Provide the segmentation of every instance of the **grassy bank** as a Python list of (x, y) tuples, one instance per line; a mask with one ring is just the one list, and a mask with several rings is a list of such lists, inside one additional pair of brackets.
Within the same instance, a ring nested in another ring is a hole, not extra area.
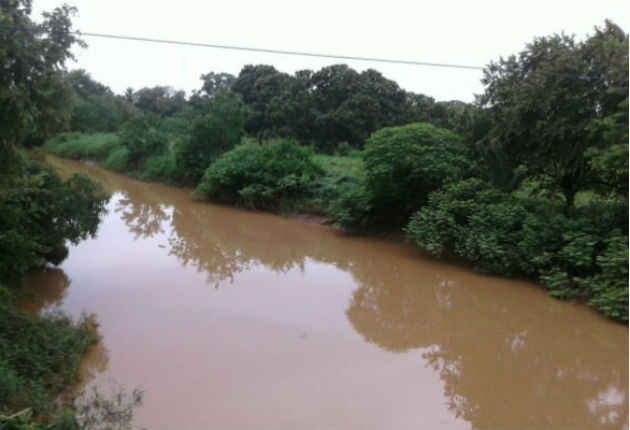
[[(175, 145), (169, 144), (162, 154), (148, 157), (133, 165), (129, 159), (129, 153), (118, 133), (90, 133), (71, 132), (59, 134), (47, 140), (41, 149), (45, 152), (61, 157), (77, 160), (95, 161), (101, 167), (123, 173), (140, 180), (160, 182), (175, 185), (188, 184), (180, 180), (175, 173)], [(302, 195), (288, 210), (305, 210), (326, 213), (331, 203), (346, 191), (357, 185), (363, 175), (363, 163), (360, 151), (355, 150), (344, 156), (311, 153), (312, 161), (322, 172), (314, 177), (308, 195)], [(272, 203), (265, 206), (243, 204), (241, 205), (280, 212), (285, 212), (286, 206)], [(254, 145), (253, 141), (244, 138), (244, 144)]]

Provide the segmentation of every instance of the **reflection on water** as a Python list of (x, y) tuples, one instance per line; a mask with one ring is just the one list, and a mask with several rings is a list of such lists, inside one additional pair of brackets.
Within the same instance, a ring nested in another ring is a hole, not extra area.
[(19, 308), (33, 316), (43, 310), (54, 306), (60, 304), (67, 293), (67, 289), (70, 285), (70, 281), (64, 271), (57, 268), (51, 268), (46, 270), (29, 274), (26, 281), (31, 287), (29, 290), (29, 296), (27, 300), (20, 304)]
[[(110, 373), (159, 375), (146, 392), (145, 420), (138, 425), (170, 426), (159, 405), (160, 391), (167, 387), (187, 398), (169, 407), (180, 426), (273, 427), (440, 427), (619, 428), (628, 422), (628, 329), (599, 316), (587, 308), (549, 299), (538, 288), (523, 282), (479, 276), (461, 268), (422, 259), (416, 250), (393, 241), (346, 237), (329, 228), (309, 225), (268, 215), (192, 202), (186, 192), (160, 185), (140, 183), (99, 169), (52, 158), (57, 169), (83, 170), (116, 193), (110, 203), (114, 214), (107, 219), (96, 242), (72, 251), (66, 267), (81, 277), (86, 265), (101, 261), (110, 283), (129, 285), (114, 292), (125, 297), (114, 306), (112, 295), (98, 302), (95, 291), (108, 286), (100, 280), (95, 290), (72, 284), (71, 294), (104, 319), (105, 344), (112, 345)], [(69, 283), (62, 271), (52, 271), (33, 282), (62, 300)], [(193, 267), (212, 288), (213, 296), (195, 289), (199, 282), (186, 270)], [(260, 371), (268, 372), (275, 388), (253, 399), (267, 379)], [(117, 361), (123, 355), (129, 364), (143, 356), (147, 370)], [(335, 396), (352, 387), (351, 394), (334, 405)], [(142, 251), (132, 251), (127, 237), (142, 244)], [(122, 260), (135, 260), (124, 267), (137, 273), (122, 275)], [(143, 282), (150, 283), (149, 296), (140, 294)], [(138, 329), (136, 338), (125, 337), (126, 330)], [(105, 350), (100, 368), (104, 371), (109, 357)], [(127, 307), (134, 320), (124, 320)], [(161, 332), (151, 344), (152, 330)], [(155, 359), (158, 350), (169, 358)], [(97, 247), (111, 238), (112, 246)], [(301, 332), (289, 335), (293, 324)], [(278, 399), (289, 403), (279, 410)], [(125, 231), (116, 230), (122, 219)]]
[[(51, 268), (27, 275), (26, 282), (30, 287), (28, 299), (18, 305), (19, 309), (32, 315), (48, 312), (60, 307), (67, 294), (71, 281), (63, 270), (56, 268)], [(80, 393), (96, 378), (97, 374), (104, 372), (107, 368), (109, 358), (107, 349), (101, 339), (88, 349), (81, 362), (81, 372), (78, 384), (66, 395), (72, 398)], [(99, 325), (93, 315), (89, 317), (94, 319), (91, 323)]]

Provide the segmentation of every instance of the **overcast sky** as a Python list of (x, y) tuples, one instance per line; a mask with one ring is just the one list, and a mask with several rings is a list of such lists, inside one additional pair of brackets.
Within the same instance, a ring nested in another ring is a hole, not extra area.
[[(409, 1), (391, 0), (374, 2), (339, 0), (300, 1), (296, 0), (153, 1), (145, 0), (66, 0), (80, 10), (74, 21), (74, 28), (81, 31), (207, 43), (358, 56), (483, 66), (492, 60), (518, 52), (535, 37), (563, 31), (582, 39), (608, 17), (628, 32), (630, 13), (627, 0), (538, 0), (518, 1), (460, 0)], [(69, 63), (68, 68), (84, 68), (96, 79), (121, 94), (128, 86), (136, 89), (147, 86), (168, 85), (190, 92), (200, 87), (199, 75), (211, 71), (238, 74), (243, 65), (265, 63), (289, 74), (301, 69), (316, 69), (342, 61), (303, 57), (234, 51), (130, 41), (120, 41), (85, 37), (88, 49), (75, 49), (77, 64)], [(343, 61), (358, 70), (375, 68), (407, 90), (428, 95), (440, 100), (473, 101), (473, 94), (482, 92), (480, 71), (349, 61)], [(42, 11), (50, 10), (64, 2), (56, 0), (34, 0), (34, 18), (38, 21)]]

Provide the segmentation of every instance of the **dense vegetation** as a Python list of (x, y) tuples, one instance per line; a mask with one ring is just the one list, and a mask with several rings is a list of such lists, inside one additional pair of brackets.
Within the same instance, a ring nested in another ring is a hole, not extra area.
[[(44, 25), (53, 30), (48, 34), (0, 31), (0, 121), (0, 283), (0, 428), (84, 428), (82, 419), (99, 413), (94, 407), (83, 407), (64, 394), (79, 380), (79, 364), (86, 350), (98, 340), (97, 324), (92, 316), (83, 316), (77, 321), (60, 312), (48, 313), (32, 316), (18, 310), (17, 303), (30, 293), (24, 281), (26, 273), (60, 263), (68, 254), (67, 246), (95, 234), (108, 197), (95, 182), (83, 175), (73, 175), (64, 181), (35, 157), (29, 157), (16, 146), (36, 144), (52, 133), (67, 128), (71, 121), (85, 124), (86, 129), (104, 129), (94, 123), (99, 115), (86, 114), (83, 103), (73, 99), (72, 92), (62, 71), (65, 60), (70, 57), (70, 46), (78, 41), (69, 32), (72, 8), (64, 6), (46, 14)], [(31, 3), (27, 0), (0, 3), (0, 24), (21, 27), (30, 27), (34, 25), (30, 19)], [(106, 422), (127, 426), (130, 420), (123, 418), (117, 421), (102, 420), (98, 425)], [(128, 405), (112, 404), (115, 418), (121, 418), (117, 413)], [(116, 100), (111, 93), (102, 90), (101, 96)], [(109, 120), (109, 130), (122, 123)]]
[[(43, 149), (61, 156), (98, 160), (103, 166), (141, 178), (197, 187), (196, 193), (213, 200), (267, 210), (307, 210), (327, 213), (340, 227), (356, 230), (404, 229), (410, 241), (437, 257), (455, 254), (485, 273), (537, 279), (554, 297), (587, 302), (609, 317), (628, 321), (628, 35), (608, 21), (584, 42), (561, 34), (536, 39), (519, 54), (489, 64), (484, 75), (485, 90), (474, 104), (438, 101), (405, 91), (373, 69), (359, 73), (342, 64), (326, 67), (316, 72), (306, 70), (290, 75), (265, 65), (245, 66), (237, 77), (222, 72), (202, 75), (202, 88), (188, 97), (167, 87), (146, 88), (117, 97), (82, 71), (69, 73), (66, 79), (85, 104), (99, 97), (117, 102), (93, 104), (95, 111), (106, 105), (118, 111), (98, 118), (128, 118), (117, 127), (87, 127), (91, 120), (81, 120), (84, 110), (72, 110), (73, 131), (49, 139)], [(106, 134), (80, 134), (84, 130), (117, 132)]]
[(271, 209), (295, 205), (298, 200), (308, 198), (314, 194), (313, 189), (316, 180), (321, 174), (321, 168), (312, 160), (312, 150), (300, 146), (295, 141), (280, 140), (261, 145), (246, 143), (237, 147), (221, 156), (208, 168), (194, 193), (206, 196), (217, 201), (241, 204), (249, 208)]

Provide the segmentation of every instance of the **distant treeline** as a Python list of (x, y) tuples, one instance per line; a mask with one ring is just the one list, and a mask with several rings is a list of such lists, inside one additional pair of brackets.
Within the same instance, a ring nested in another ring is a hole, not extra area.
[(188, 110), (203, 110), (205, 102), (221, 93), (228, 94), (243, 105), (245, 115), (243, 127), (247, 135), (262, 139), (276, 137), (288, 137), (297, 139), (303, 144), (311, 144), (321, 151), (332, 152), (340, 142), (344, 142), (359, 149), (372, 132), (384, 127), (419, 122), (427, 122), (443, 128), (455, 129), (473, 109), (473, 105), (458, 101), (436, 102), (433, 98), (403, 90), (394, 81), (387, 79), (378, 71), (369, 69), (360, 73), (344, 64), (337, 64), (317, 71), (301, 70), (292, 75), (280, 72), (270, 65), (248, 65), (236, 76), (226, 73), (209, 73), (202, 76), (202, 87), (187, 98), (183, 91), (176, 91), (170, 87), (143, 88), (135, 91), (130, 88), (122, 95), (116, 95), (107, 87), (93, 80), (85, 70), (77, 70), (66, 73), (66, 80), (73, 91), (71, 130), (83, 132), (100, 132), (117, 131), (123, 123), (139, 113), (147, 113), (167, 117), (182, 115)]

